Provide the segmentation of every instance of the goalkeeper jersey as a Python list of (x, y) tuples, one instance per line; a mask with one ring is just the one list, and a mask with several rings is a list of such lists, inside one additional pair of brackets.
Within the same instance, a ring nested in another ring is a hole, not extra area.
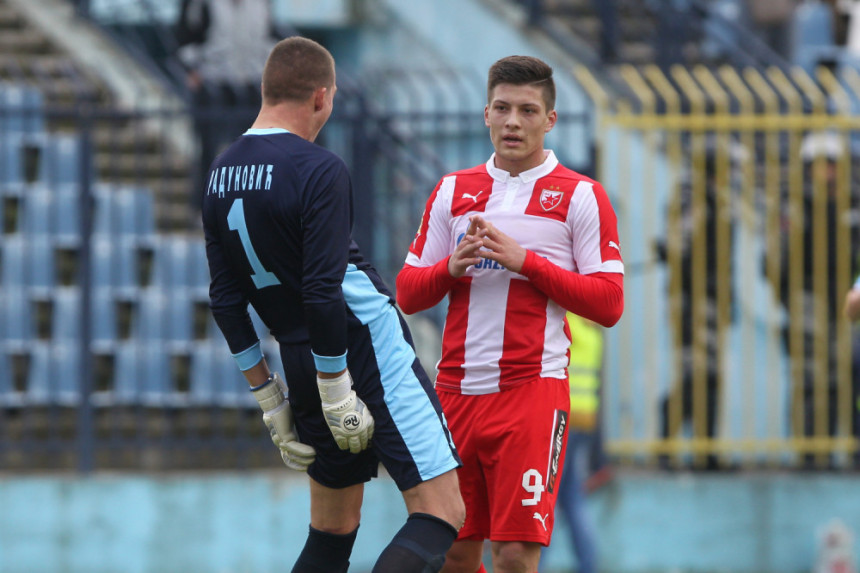
[(365, 261), (350, 235), (353, 215), (351, 182), (346, 166), (337, 155), (284, 129), (252, 129), (245, 133), (212, 163), (204, 193), (202, 214), (211, 279), (210, 294), (212, 312), (234, 355), (254, 346), (258, 340), (247, 311), (249, 301), (275, 337), (281, 344), (309, 344), (319, 356), (338, 357), (347, 351), (347, 330), (368, 322), (395, 303), (373, 267)]
[[(561, 165), (550, 150), (544, 163), (515, 177), (495, 167), (493, 155), (486, 164), (443, 177), (429, 199), (397, 284), (398, 301), (407, 313), (431, 306), (448, 293), (449, 302), (436, 384), (438, 390), (472, 394), (491, 393), (541, 377), (566, 379), (570, 339), (565, 318), (566, 307), (608, 326), (620, 317), (622, 262), (615, 214), (602, 185)], [(465, 276), (455, 280), (447, 273), (447, 261), (469, 226), (469, 216), (478, 213), (529, 251), (521, 273), (515, 273), (488, 259), (469, 268)], [(594, 284), (602, 289), (603, 282), (617, 284), (617, 296), (605, 304)], [(608, 278), (604, 281), (584, 281), (582, 275)]]

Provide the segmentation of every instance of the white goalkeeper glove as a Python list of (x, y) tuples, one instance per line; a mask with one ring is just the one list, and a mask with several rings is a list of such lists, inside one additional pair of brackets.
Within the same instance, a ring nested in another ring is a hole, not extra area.
[(287, 398), (287, 386), (277, 373), (272, 373), (266, 383), (252, 392), (263, 411), (263, 420), (269, 431), (273, 441), (280, 451), (282, 459), (287, 467), (300, 471), (306, 471), (315, 458), (315, 449), (311, 446), (300, 442), (296, 436), (291, 408)]
[(363, 401), (358, 398), (352, 387), (352, 381), (350, 373), (346, 371), (335, 379), (324, 379), (316, 377), (322, 403), (322, 409), (327, 423), (339, 448), (343, 450), (349, 449), (351, 453), (358, 453), (367, 448), (374, 431), (374, 419)]

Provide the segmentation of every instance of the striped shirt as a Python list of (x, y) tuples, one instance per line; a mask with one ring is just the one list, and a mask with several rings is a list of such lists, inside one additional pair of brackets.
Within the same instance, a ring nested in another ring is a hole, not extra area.
[[(442, 264), (450, 256), (469, 225), (469, 216), (478, 213), (529, 251), (522, 271), (517, 274), (488, 259), (468, 269), (463, 279), (450, 279), (449, 303), (436, 384), (438, 390), (472, 394), (493, 393), (540, 377), (567, 378), (569, 336), (562, 296), (550, 297), (549, 288), (563, 290), (575, 284), (578, 276), (596, 273), (623, 273), (615, 213), (601, 184), (562, 166), (550, 150), (544, 163), (515, 177), (494, 166), (494, 156), (485, 164), (444, 177), (429, 199), (419, 228), (409, 250), (405, 268), (425, 269)], [(398, 277), (398, 298), (401, 302), (401, 283)], [(537, 286), (541, 281), (555, 285), (550, 287)]]

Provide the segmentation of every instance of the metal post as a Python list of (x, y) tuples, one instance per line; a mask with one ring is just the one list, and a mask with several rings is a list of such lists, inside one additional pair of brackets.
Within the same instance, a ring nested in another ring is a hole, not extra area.
[(79, 342), (80, 362), (80, 380), (77, 429), (78, 470), (84, 474), (93, 470), (94, 462), (94, 424), (91, 397), (93, 386), (92, 376), (93, 370), (91, 348), (92, 335), (91, 322), (92, 295), (91, 288), (91, 240), (93, 220), (92, 212), (93, 206), (92, 190), (93, 172), (93, 148), (92, 144), (93, 110), (91, 98), (85, 97), (77, 109), (80, 120), (79, 139), (80, 147), (79, 190), (81, 234), (79, 252), (78, 284), (81, 291), (81, 337)]
[(376, 259), (382, 254), (376, 250), (374, 229), (375, 211), (374, 168), (371, 148), (372, 144), (368, 133), (371, 111), (361, 95), (357, 96), (358, 104), (355, 109), (356, 114), (351, 116), (353, 137), (352, 138), (353, 147), (352, 151), (354, 168), (351, 174), (354, 192), (353, 200), (354, 212), (354, 226), (352, 235), (367, 260), (374, 261), (378, 266), (383, 262)]

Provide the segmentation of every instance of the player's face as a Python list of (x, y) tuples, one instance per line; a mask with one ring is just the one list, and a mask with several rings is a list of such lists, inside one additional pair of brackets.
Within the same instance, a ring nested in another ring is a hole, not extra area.
[(547, 111), (542, 95), (542, 90), (538, 87), (527, 85), (499, 84), (494, 88), (491, 99), (485, 110), (485, 124), (490, 128), (490, 137), (496, 152), (495, 162), (497, 167), (515, 175), (542, 164), (545, 158), (544, 145), (545, 135), (554, 127), (557, 117), (556, 110)]

